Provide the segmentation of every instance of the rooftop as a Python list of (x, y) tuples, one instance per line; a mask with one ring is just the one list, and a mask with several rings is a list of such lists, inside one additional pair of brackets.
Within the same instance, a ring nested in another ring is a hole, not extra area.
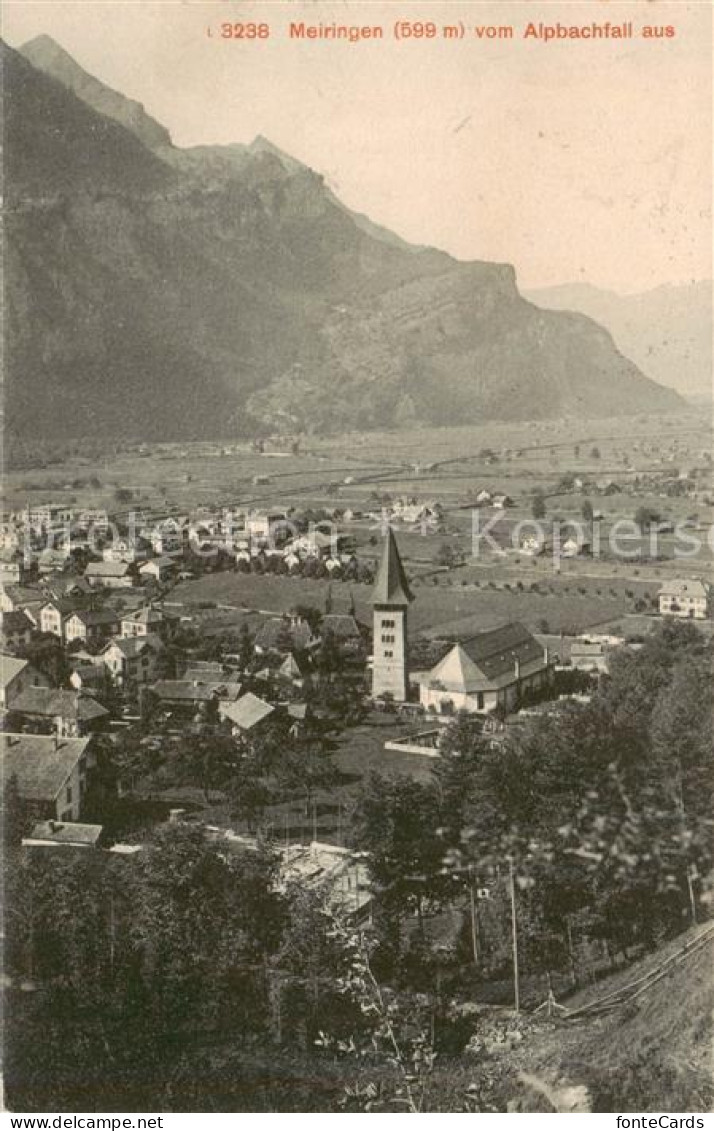
[(119, 622), (117, 615), (114, 611), (106, 609), (78, 609), (71, 616), (76, 617), (87, 627), (115, 624)]
[(151, 607), (144, 607), (133, 612), (124, 614), (121, 618), (122, 623), (130, 622), (136, 624), (148, 625), (162, 623), (164, 618), (162, 613), (158, 610)]
[(697, 579), (672, 579), (672, 580), (664, 582), (659, 592), (659, 596), (665, 596), (695, 598), (707, 598), (708, 594), (707, 586), (701, 581)]
[(89, 562), (84, 573), (88, 577), (123, 577), (128, 573), (130, 568), (129, 564), (125, 562), (103, 561), (99, 562)]
[(376, 605), (385, 605), (401, 607), (407, 607), (414, 598), (409, 586), (392, 529), (388, 528), (385, 540), (383, 552), (372, 594), (372, 602)]
[(0, 733), (0, 754), (2, 758), (2, 776), (4, 785), (12, 778), (16, 779), (20, 797), (28, 801), (54, 801), (61, 789), (88, 747), (90, 738), (59, 738), (51, 736), (9, 733)]
[(240, 684), (228, 682), (224, 679), (220, 681), (212, 680), (185, 680), (160, 680), (151, 686), (153, 691), (162, 701), (169, 703), (196, 703), (207, 702), (212, 699), (236, 701), (240, 693)]
[(24, 838), (22, 842), (23, 846), (40, 846), (49, 844), (54, 845), (84, 847), (96, 847), (101, 837), (103, 829), (101, 825), (49, 820), (36, 823), (28, 837)]
[(243, 696), (236, 702), (223, 705), (220, 710), (221, 716), (227, 719), (242, 730), (247, 732), (273, 713), (274, 709), (270, 704), (249, 692)]
[(47, 688), (27, 688), (13, 701), (12, 712), (52, 718), (59, 717), (81, 721), (88, 721), (108, 716), (109, 712), (95, 700), (76, 691)]
[(29, 661), (5, 654), (0, 654), (0, 678), (4, 689), (28, 666)]
[(161, 639), (154, 634), (150, 633), (144, 636), (124, 638), (118, 637), (114, 638), (102, 651), (102, 656), (112, 649), (117, 649), (128, 659), (133, 658), (140, 654), (147, 649), (151, 650), (160, 651), (163, 646)]
[(529, 631), (519, 622), (512, 622), (505, 625), (460, 642), (465, 653), (488, 678), (494, 678), (513, 670), (516, 659), (521, 664), (526, 664), (543, 657), (543, 648)]
[(285, 651), (306, 650), (314, 640), (309, 624), (303, 620), (292, 622), (286, 617), (274, 617), (265, 622), (255, 638), (255, 647), (264, 650), (283, 650), (283, 640)]

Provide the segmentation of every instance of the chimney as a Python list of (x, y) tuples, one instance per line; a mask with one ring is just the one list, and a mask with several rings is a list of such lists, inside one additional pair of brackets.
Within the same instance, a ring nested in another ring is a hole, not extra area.
[(55, 832), (57, 828), (57, 823), (54, 819), (50, 819), (47, 823), (49, 832)]
[(516, 682), (520, 681), (521, 669), (520, 661), (518, 657), (514, 657), (514, 672)]

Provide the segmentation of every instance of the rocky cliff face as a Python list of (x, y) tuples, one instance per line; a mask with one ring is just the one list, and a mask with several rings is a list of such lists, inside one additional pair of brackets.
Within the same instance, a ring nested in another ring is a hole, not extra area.
[(713, 290), (711, 281), (700, 281), (681, 285), (665, 285), (637, 294), (620, 295), (585, 284), (569, 284), (532, 292), (527, 297), (537, 305), (549, 309), (579, 311), (606, 327), (621, 350), (655, 380), (683, 395), (712, 399), (712, 330)]
[(287, 429), (378, 427), (415, 420), (445, 424), (471, 420), (666, 411), (680, 407), (677, 396), (648, 380), (616, 350), (608, 333), (584, 316), (538, 309), (520, 297), (511, 266), (458, 262), (438, 251), (414, 248), (346, 209), (326, 189), (320, 177), (260, 140), (251, 146), (174, 148), (166, 131), (134, 104), (90, 77), (44, 36), (20, 54), (4, 48), (7, 217), (6, 272), (7, 420), (10, 436), (180, 438), (225, 435), (265, 427)]

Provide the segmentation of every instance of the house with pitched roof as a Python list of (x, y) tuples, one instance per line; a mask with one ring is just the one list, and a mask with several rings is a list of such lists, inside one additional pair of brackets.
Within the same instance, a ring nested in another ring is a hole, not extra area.
[(10, 711), (12, 722), (18, 729), (27, 725), (43, 726), (63, 737), (81, 737), (103, 729), (109, 718), (109, 711), (92, 698), (77, 691), (47, 688), (27, 688), (15, 698)]
[(9, 612), (29, 609), (33, 611), (39, 608), (46, 598), (40, 589), (27, 586), (5, 585), (0, 584), (0, 612)]
[(73, 641), (80, 640), (87, 643), (101, 642), (117, 633), (119, 629), (119, 620), (116, 613), (108, 609), (82, 609), (74, 612), (66, 619), (64, 627), (65, 638), (68, 643)]
[(40, 632), (56, 635), (61, 640), (65, 640), (65, 628), (68, 618), (84, 605), (81, 600), (69, 597), (61, 597), (48, 600), (39, 608), (38, 625)]
[(118, 686), (124, 686), (129, 682), (140, 684), (149, 682), (155, 678), (157, 663), (163, 647), (163, 643), (158, 636), (151, 635), (143, 637), (129, 638), (114, 637), (97, 656)]
[(104, 687), (107, 676), (107, 670), (104, 664), (99, 661), (85, 660), (79, 661), (74, 654), (70, 661), (72, 668), (69, 679), (72, 689), (79, 691), (92, 691), (101, 692)]
[(172, 634), (178, 620), (176, 616), (170, 616), (158, 609), (151, 606), (147, 606), (124, 614), (121, 619), (121, 633), (122, 638), (142, 637), (153, 635), (157, 635), (165, 639)]
[(10, 650), (28, 644), (35, 626), (27, 613), (22, 610), (0, 613), (0, 640), (2, 647)]
[(366, 652), (366, 639), (368, 635), (368, 630), (363, 629), (352, 614), (325, 613), (322, 618), (320, 625), (320, 634), (323, 639), (329, 635), (338, 647), (343, 657), (363, 659)]
[(133, 563), (122, 561), (105, 560), (98, 562), (89, 562), (85, 570), (85, 576), (93, 588), (131, 588), (134, 584), (134, 572)]
[(276, 711), (273, 706), (252, 693), (248, 692), (235, 702), (220, 702), (219, 707), (219, 717), (228, 723), (232, 734), (239, 736), (245, 736), (253, 733)]
[(256, 653), (261, 654), (273, 653), (287, 655), (293, 652), (307, 651), (316, 646), (318, 642), (312, 631), (308, 622), (304, 618), (283, 616), (268, 618), (255, 637), (254, 646)]
[(29, 814), (39, 819), (53, 819), (64, 822), (79, 820), (84, 796), (86, 792), (88, 775), (95, 763), (89, 738), (62, 738), (58, 736), (12, 733), (0, 733), (0, 759), (3, 789), (12, 780), (15, 784), (21, 801)]
[(509, 711), (515, 707), (523, 694), (534, 692), (546, 686), (550, 679), (552, 667), (548, 652), (522, 624), (510, 623), (501, 627), (455, 643), (438, 663), (420, 679), (420, 701), (423, 707), (445, 713), (461, 710), (472, 712), (486, 712), (498, 709)]
[(180, 559), (176, 559), (165, 555), (159, 557), (150, 559), (144, 563), (139, 568), (139, 574), (141, 579), (147, 581), (153, 581), (159, 584), (165, 583), (174, 577), (178, 573), (181, 564)]
[(696, 619), (706, 619), (709, 608), (709, 588), (699, 579), (674, 579), (663, 583), (658, 595), (659, 610), (662, 615), (674, 616), (679, 618)]
[(222, 703), (235, 702), (241, 694), (241, 684), (231, 682), (225, 677), (219, 680), (209, 678), (205, 679), (169, 679), (159, 680), (153, 684), (151, 690), (157, 697), (163, 707), (170, 710), (192, 714), (205, 705), (215, 701), (220, 707)]
[(50, 681), (47, 676), (28, 661), (8, 654), (0, 654), (0, 712), (3, 713), (12, 707), (18, 696), (28, 688), (51, 687)]

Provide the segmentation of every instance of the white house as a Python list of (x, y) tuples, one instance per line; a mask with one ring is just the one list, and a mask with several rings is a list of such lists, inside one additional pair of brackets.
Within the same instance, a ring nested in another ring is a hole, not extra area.
[(709, 597), (708, 587), (700, 580), (687, 580), (675, 579), (664, 583), (659, 592), (659, 610), (661, 614), (674, 616), (680, 618), (705, 619), (708, 613)]
[(141, 637), (125, 638), (115, 638), (101, 652), (99, 658), (117, 684), (122, 685), (129, 681), (139, 684), (152, 681), (155, 677), (157, 662), (163, 646), (158, 636), (150, 635)]
[(147, 561), (139, 567), (139, 573), (142, 580), (152, 580), (160, 584), (170, 579), (178, 571), (179, 563), (173, 558), (165, 555)]
[(488, 712), (498, 707), (511, 711), (524, 693), (537, 691), (548, 684), (552, 666), (547, 652), (523, 625), (512, 623), (455, 644), (428, 673), (420, 677), (420, 701), (423, 707), (445, 713), (461, 710), (472, 712)]
[(133, 563), (137, 561), (140, 557), (145, 556), (140, 550), (135, 540), (130, 538), (118, 537), (102, 550), (102, 557), (105, 562), (118, 562)]
[(287, 517), (284, 511), (268, 511), (264, 512), (253, 512), (246, 519), (245, 530), (249, 539), (261, 542), (272, 540), (280, 540), (280, 535), (286, 528)]
[(92, 610), (92, 609), (74, 611), (65, 621), (64, 630), (65, 638), (68, 643), (77, 640), (88, 642), (99, 641), (117, 633), (119, 626), (118, 616), (113, 611), (105, 609)]
[(120, 634), (122, 638), (146, 637), (153, 634), (162, 635), (167, 626), (166, 619), (163, 613), (158, 609), (148, 606), (122, 616)]

